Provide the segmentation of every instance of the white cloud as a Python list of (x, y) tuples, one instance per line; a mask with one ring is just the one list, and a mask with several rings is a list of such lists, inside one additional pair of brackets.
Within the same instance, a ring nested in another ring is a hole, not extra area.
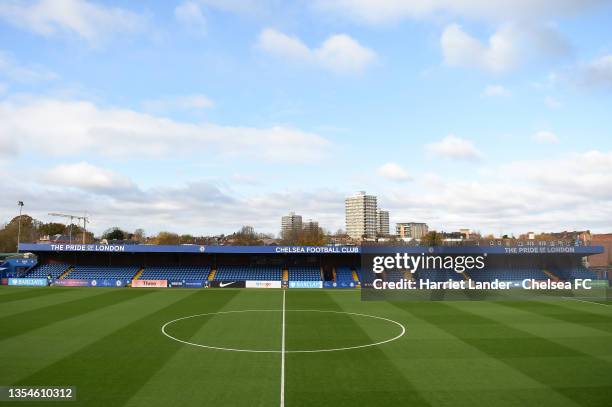
[(273, 29), (267, 28), (260, 33), (257, 44), (258, 47), (268, 52), (292, 59), (301, 60), (309, 60), (312, 56), (312, 52), (299, 38), (290, 36)]
[(176, 7), (174, 11), (175, 17), (178, 21), (184, 24), (201, 29), (206, 28), (206, 18), (199, 4), (194, 1), (189, 0), (180, 4)]
[(533, 139), (539, 143), (544, 144), (555, 144), (559, 143), (559, 139), (556, 134), (550, 131), (544, 130), (536, 132), (533, 136)]
[(6, 137), (0, 137), (0, 158), (8, 158), (18, 152), (18, 146), (16, 141), (14, 138)]
[(586, 85), (594, 87), (603, 87), (612, 89), (612, 53), (598, 58), (592, 61), (582, 68), (582, 80)]
[[(213, 183), (201, 180), (183, 183), (179, 180), (171, 185), (164, 185), (146, 188), (136, 186), (132, 189), (112, 189), (118, 181), (107, 181), (103, 175), (100, 182), (102, 188), (74, 177), (68, 179), (65, 186), (53, 184), (38, 176), (29, 177), (22, 172), (20, 177), (0, 171), (0, 182), (3, 186), (3, 198), (0, 202), (0, 222), (14, 217), (14, 207), (9, 201), (23, 200), (26, 204), (26, 212), (40, 219), (47, 219), (46, 214), (53, 210), (86, 211), (91, 214), (92, 229), (99, 233), (111, 226), (118, 225), (131, 230), (142, 226), (149, 234), (168, 229), (168, 225), (172, 225), (172, 231), (197, 234), (230, 233), (243, 225), (254, 225), (257, 231), (279, 233), (278, 219), (291, 208), (318, 220), (323, 227), (335, 228), (340, 227), (343, 218), (337, 216), (344, 209), (344, 195), (339, 191), (327, 189), (317, 189), (309, 192), (293, 189), (282, 192), (261, 192), (261, 188), (252, 188), (248, 194), (235, 192)], [(98, 168), (94, 173), (111, 174), (111, 178), (128, 178), (109, 170)], [(53, 201), (39, 199), (42, 196), (53, 196)]]
[(561, 107), (561, 102), (559, 101), (555, 98), (551, 96), (546, 96), (544, 100), (545, 105), (551, 109), (557, 109)]
[(425, 150), (432, 154), (442, 157), (458, 160), (464, 160), (471, 161), (480, 160), (483, 156), (481, 152), (475, 147), (471, 141), (459, 137), (453, 134), (450, 134), (438, 142), (428, 144)]
[(466, 66), (482, 68), (487, 70), (499, 72), (508, 70), (514, 68), (518, 63), (520, 53), (514, 41), (514, 38), (509, 27), (501, 29), (490, 37), (486, 45), (476, 38), (468, 34), (458, 24), (452, 24), (445, 29), (441, 37), (440, 42), (445, 63), (452, 66)]
[(473, 0), (316, 0), (314, 4), (315, 8), (322, 12), (333, 14), (337, 16), (371, 24), (379, 24), (399, 21), (405, 19), (413, 19), (434, 18), (440, 16), (451, 16), (498, 21), (515, 20), (544, 20), (559, 16), (569, 16), (578, 14), (592, 9), (598, 5), (605, 4), (607, 0), (523, 0), (501, 1)]
[(81, 162), (73, 164), (65, 164), (59, 165), (45, 172), (41, 177), (51, 185), (55, 185), (78, 188), (85, 190), (101, 192), (115, 192), (129, 190), (134, 190), (135, 186), (129, 178), (113, 171), (95, 166), (86, 162)]
[(17, 61), (11, 56), (5, 52), (0, 51), (0, 76), (16, 82), (31, 83), (47, 81), (57, 79), (57, 75), (44, 69), (27, 66), (25, 66)]
[(337, 72), (361, 72), (374, 63), (376, 56), (375, 52), (363, 46), (346, 34), (340, 34), (332, 35), (323, 42), (320, 47), (312, 49), (302, 42), (299, 38), (287, 35), (271, 28), (267, 28), (260, 33), (257, 44), (259, 48), (271, 54), (297, 62), (315, 65)]
[(206, 95), (198, 94), (188, 95), (167, 97), (147, 100), (142, 103), (143, 107), (146, 111), (156, 113), (162, 113), (179, 110), (199, 110), (212, 108), (214, 105), (213, 101), (209, 99)]
[(136, 151), (139, 157), (154, 157), (173, 156), (178, 154), (206, 156), (212, 159), (218, 156), (226, 159), (237, 156), (258, 160), (304, 162), (326, 157), (331, 147), (329, 141), (319, 135), (292, 128), (279, 126), (266, 128), (223, 126), (210, 123), (189, 124), (126, 109), (102, 108), (88, 101), (73, 101), (34, 98), (27, 100), (9, 100), (0, 102), (0, 139), (10, 139), (17, 143), (20, 151), (58, 156), (71, 156), (78, 153), (92, 153), (105, 156), (132, 157)]
[[(467, 178), (463, 175), (426, 173), (416, 178), (408, 189), (401, 184), (386, 190), (381, 185), (372, 188), (379, 198), (379, 203), (390, 210), (392, 219), (425, 221), (433, 228), (446, 231), (467, 227), (484, 232), (520, 233), (531, 230), (554, 231), (573, 229), (586, 229), (608, 233), (612, 216), (612, 152), (589, 151), (543, 159), (525, 160), (502, 165), (493, 162), (484, 175)], [(260, 187), (236, 193), (209, 182), (198, 181), (146, 188), (134, 187), (135, 191), (111, 189), (117, 182), (98, 182), (111, 188), (95, 188), (79, 179), (66, 182), (67, 187), (54, 184), (34, 173), (18, 170), (7, 166), (5, 171), (0, 171), (0, 182), (3, 186), (3, 198), (0, 202), (0, 221), (14, 217), (14, 202), (21, 199), (26, 202), (27, 213), (43, 219), (50, 210), (71, 209), (92, 213), (93, 229), (99, 232), (115, 224), (132, 230), (143, 226), (148, 233), (154, 233), (172, 224), (172, 229), (180, 233), (208, 234), (232, 232), (244, 224), (250, 224), (260, 231), (278, 233), (278, 218), (290, 209), (319, 220), (322, 226), (333, 230), (344, 226), (344, 198), (353, 192), (339, 189), (316, 189), (308, 191), (290, 188), (281, 192), (261, 192)], [(123, 175), (110, 171), (111, 178), (129, 179)], [(40, 199), (41, 196), (53, 196), (52, 202)]]
[(241, 13), (252, 14), (256, 14), (272, 6), (273, 0), (196, 0), (201, 4), (211, 8), (213, 8), (227, 12)]
[(44, 36), (50, 36), (62, 33), (72, 33), (91, 42), (96, 42), (109, 34), (136, 30), (141, 29), (144, 23), (143, 18), (137, 14), (121, 8), (100, 5), (86, 0), (48, 0), (26, 1), (13, 0), (0, 3), (0, 18), (14, 25)]
[[(554, 194), (573, 196), (580, 200), (590, 201), (594, 205), (600, 205), (612, 210), (612, 152), (605, 152), (594, 150), (581, 153), (574, 153), (555, 159), (547, 159), (535, 161), (524, 161), (512, 163), (504, 167), (505, 173), (524, 173), (534, 184), (534, 191), (538, 190)], [(608, 221), (611, 217), (605, 217), (601, 219)]]
[(569, 154), (549, 159), (526, 160), (503, 165), (496, 165), (488, 169), (487, 176), (467, 179), (450, 175), (419, 177), (410, 189), (398, 188), (378, 197), (383, 200), (395, 219), (416, 219), (430, 223), (430, 227), (446, 231), (466, 227), (488, 233), (523, 233), (530, 230), (543, 231), (554, 231), (584, 229), (600, 232), (609, 232), (609, 220), (612, 216), (612, 152), (591, 151), (584, 153)]
[(398, 164), (393, 162), (389, 162), (381, 166), (377, 170), (377, 174), (382, 177), (393, 181), (400, 182), (404, 182), (412, 180), (412, 178), (405, 169), (404, 169)]
[(441, 36), (440, 43), (445, 63), (452, 66), (474, 67), (493, 72), (503, 72), (511, 70), (532, 60), (539, 59), (546, 61), (567, 55), (571, 48), (555, 29), (547, 26), (521, 25), (508, 23), (502, 25), (491, 35), (486, 43), (464, 31), (462, 27), (457, 24), (452, 24), (446, 27)]
[(482, 96), (489, 97), (506, 97), (511, 95), (511, 93), (508, 89), (501, 85), (490, 85), (486, 87), (482, 93)]

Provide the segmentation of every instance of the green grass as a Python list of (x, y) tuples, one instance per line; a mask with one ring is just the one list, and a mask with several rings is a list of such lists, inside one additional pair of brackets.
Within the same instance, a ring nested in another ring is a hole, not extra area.
[[(608, 406), (612, 405), (612, 304), (571, 301), (541, 302), (362, 302), (358, 291), (286, 290), (285, 407), (298, 406)], [(183, 340), (208, 346), (277, 351), (281, 349), (283, 292), (279, 290), (184, 289), (37, 288), (1, 286), (0, 291), (0, 385), (76, 385), (78, 401), (67, 403), (74, 406), (279, 406), (281, 353), (228, 352), (181, 344), (162, 335), (160, 328), (164, 323), (187, 315), (210, 314), (179, 321), (166, 327), (169, 334)], [(325, 349), (358, 346), (395, 337), (402, 329), (389, 322), (341, 312), (358, 313), (389, 318), (406, 326), (406, 334), (397, 340), (378, 346), (333, 352), (294, 353), (290, 351)], [(333, 312), (308, 312), (303, 310), (337, 311)], [(223, 313), (246, 310), (253, 312)]]

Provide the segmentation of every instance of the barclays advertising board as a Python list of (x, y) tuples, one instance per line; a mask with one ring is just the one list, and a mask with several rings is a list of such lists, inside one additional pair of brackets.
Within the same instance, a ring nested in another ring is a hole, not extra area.
[(48, 284), (47, 279), (45, 278), (9, 278), (8, 281), (8, 285), (19, 286), (47, 286)]

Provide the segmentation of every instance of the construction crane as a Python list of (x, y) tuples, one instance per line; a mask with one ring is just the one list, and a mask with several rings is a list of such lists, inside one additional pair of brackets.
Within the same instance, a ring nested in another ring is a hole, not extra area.
[(70, 218), (69, 239), (69, 243), (72, 243), (72, 230), (73, 220), (76, 219), (80, 221), (82, 220), (83, 222), (83, 244), (85, 244), (86, 228), (87, 223), (89, 222), (89, 218), (86, 216), (79, 216), (70, 214), (54, 213), (49, 213), (48, 215), (56, 217), (59, 217)]

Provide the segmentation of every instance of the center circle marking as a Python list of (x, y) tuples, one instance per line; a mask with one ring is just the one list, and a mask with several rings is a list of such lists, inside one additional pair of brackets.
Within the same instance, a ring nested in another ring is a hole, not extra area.
[[(196, 314), (179, 318), (166, 322), (161, 328), (162, 334), (174, 341), (193, 346), (210, 349), (236, 352), (259, 353), (283, 353), (283, 350), (262, 350), (238, 348), (230, 348), (207, 345), (186, 341), (171, 335), (167, 331), (167, 327), (177, 322), (188, 319), (210, 315), (219, 315), (240, 313), (263, 312), (283, 312), (282, 310), (250, 309), (248, 310), (226, 311)], [(327, 313), (351, 315), (365, 317), (385, 321), (393, 324), (401, 328), (401, 332), (397, 335), (391, 338), (385, 340), (362, 345), (325, 349), (299, 350), (285, 350), (284, 353), (313, 353), (342, 351), (377, 346), (394, 341), (400, 338), (405, 334), (406, 330), (404, 325), (392, 319), (366, 314), (340, 311), (303, 309), (301, 310), (285, 310), (285, 312), (304, 312)]]

